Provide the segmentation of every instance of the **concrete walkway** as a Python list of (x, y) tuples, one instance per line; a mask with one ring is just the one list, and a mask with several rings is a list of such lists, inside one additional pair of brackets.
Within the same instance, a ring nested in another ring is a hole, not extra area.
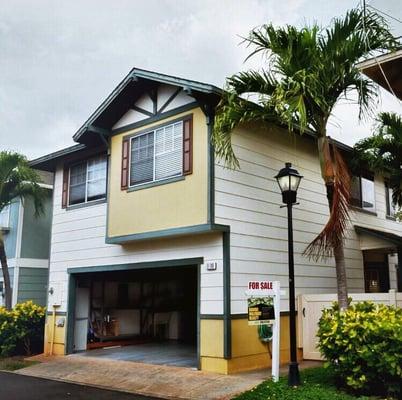
[(18, 374), (92, 386), (168, 399), (201, 399), (205, 400), (220, 399), (230, 399), (235, 395), (254, 387), (270, 376), (268, 370), (232, 375), (223, 375), (199, 371), (189, 368), (148, 364), (126, 361), (89, 357), (65, 356), (67, 357), (45, 357), (39, 358), (41, 363), (15, 372)]

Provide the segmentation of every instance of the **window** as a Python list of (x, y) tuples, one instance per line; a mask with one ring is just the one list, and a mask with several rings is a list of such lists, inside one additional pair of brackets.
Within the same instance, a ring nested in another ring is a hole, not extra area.
[(2, 210), (0, 213), (0, 228), (9, 228), (10, 216), (10, 205), (6, 205)]
[(390, 217), (395, 217), (396, 211), (396, 207), (393, 203), (392, 198), (392, 190), (389, 186), (388, 182), (385, 182), (386, 200), (386, 215)]
[(351, 203), (352, 205), (363, 209), (368, 211), (375, 212), (375, 193), (374, 176), (367, 174), (352, 177), (351, 192)]
[(106, 192), (106, 173), (107, 165), (106, 156), (102, 155), (74, 165), (70, 167), (69, 174), (69, 205), (72, 205), (89, 202), (105, 198)]
[(183, 171), (183, 121), (181, 121), (131, 138), (130, 184), (132, 186), (144, 183), (158, 181), (169, 178), (182, 175)]

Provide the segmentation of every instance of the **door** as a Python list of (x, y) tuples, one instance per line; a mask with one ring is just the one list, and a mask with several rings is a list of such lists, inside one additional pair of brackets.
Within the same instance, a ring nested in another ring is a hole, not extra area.
[(317, 347), (318, 341), (317, 335), (318, 323), (324, 309), (332, 307), (332, 302), (336, 300), (336, 296), (331, 294), (327, 295), (302, 295), (301, 303), (302, 311), (301, 316), (299, 316), (299, 325), (302, 331), (303, 358), (309, 360), (323, 360)]
[(75, 312), (74, 331), (74, 351), (85, 351), (87, 348), (88, 320), (89, 316), (89, 307), (90, 291), (89, 287), (80, 287), (79, 284), (76, 290)]

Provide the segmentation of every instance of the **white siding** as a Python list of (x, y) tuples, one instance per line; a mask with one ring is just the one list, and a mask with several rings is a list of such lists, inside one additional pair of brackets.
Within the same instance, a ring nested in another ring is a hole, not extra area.
[[(149, 116), (143, 113), (133, 110), (128, 110), (123, 116), (112, 128), (115, 129), (123, 127), (136, 122), (144, 120), (149, 118)], [(177, 87), (172, 85), (161, 85), (158, 87), (157, 98), (157, 109), (160, 110), (173, 93), (177, 90)], [(162, 112), (166, 112), (185, 105), (194, 102), (194, 98), (181, 91), (177, 95), (165, 108)], [(140, 108), (153, 114), (153, 103), (148, 94), (143, 94), (137, 101), (135, 105)]]
[(125, 246), (105, 244), (106, 220), (106, 203), (81, 208), (66, 210), (61, 208), (61, 201), (62, 169), (58, 168), (55, 179), (53, 218), (53, 225), (51, 243), (51, 253), (49, 286), (61, 293), (54, 295), (61, 298), (61, 306), (60, 311), (66, 311), (67, 306), (68, 280), (67, 268), (120, 264), (203, 257), (205, 262), (214, 260), (218, 262), (218, 269), (214, 271), (207, 271), (204, 264), (201, 270), (201, 314), (223, 314), (223, 287), (222, 260), (223, 254), (221, 234), (209, 234), (169, 239), (165, 239), (137, 242)]
[[(303, 256), (304, 249), (321, 230), (328, 218), (328, 208), (324, 185), (322, 181), (315, 143), (308, 138), (301, 138), (275, 128), (257, 132), (258, 128), (240, 129), (232, 136), (235, 152), (240, 162), (240, 170), (229, 170), (216, 163), (215, 180), (215, 208), (216, 222), (231, 225), (231, 279), (232, 313), (246, 313), (245, 292), (248, 280), (259, 279), (279, 280), (287, 293), (288, 283), (287, 223), (287, 208), (280, 208), (281, 202), (280, 190), (274, 177), (286, 162), (291, 162), (304, 177), (298, 192), (298, 200), (301, 204), (294, 207), (294, 223), (296, 294), (307, 294), (336, 293), (336, 276), (333, 258), (315, 262)], [(364, 292), (363, 258), (359, 238), (351, 225), (344, 242), (349, 292)], [(402, 230), (401, 224), (385, 219), (385, 191), (382, 179), (376, 178), (375, 184), (377, 216), (364, 214), (357, 211), (351, 211), (352, 223), (401, 235)], [(288, 310), (287, 294), (282, 300), (282, 310)]]

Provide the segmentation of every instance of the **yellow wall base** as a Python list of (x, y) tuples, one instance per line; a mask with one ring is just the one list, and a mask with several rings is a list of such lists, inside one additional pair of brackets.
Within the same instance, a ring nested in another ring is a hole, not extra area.
[[(53, 317), (48, 315), (45, 327), (44, 350), (44, 355), (50, 355), (51, 351), (53, 353), (52, 355), (64, 355), (66, 354), (65, 349), (65, 330), (66, 326), (62, 327), (56, 327), (53, 321)], [(53, 335), (53, 329), (55, 329), (54, 335), (53, 352), (51, 348), (51, 343)], [(56, 321), (64, 317), (56, 316)]]

